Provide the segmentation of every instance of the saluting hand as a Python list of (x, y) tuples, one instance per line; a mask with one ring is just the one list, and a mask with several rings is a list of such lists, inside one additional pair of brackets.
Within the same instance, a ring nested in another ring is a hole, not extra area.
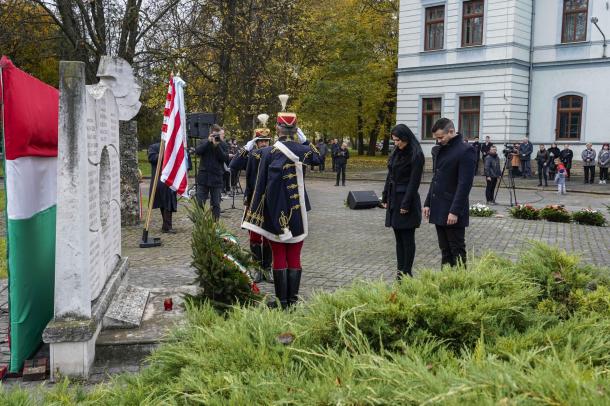
[(447, 224), (448, 225), (454, 225), (456, 224), (458, 220), (458, 216), (454, 215), (455, 214), (450, 213), (448, 217)]

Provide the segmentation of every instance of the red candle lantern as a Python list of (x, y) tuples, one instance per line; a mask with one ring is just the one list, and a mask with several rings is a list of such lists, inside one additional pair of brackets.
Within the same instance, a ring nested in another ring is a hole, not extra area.
[(172, 298), (166, 298), (164, 301), (164, 310), (167, 311), (171, 311), (173, 307), (173, 303)]

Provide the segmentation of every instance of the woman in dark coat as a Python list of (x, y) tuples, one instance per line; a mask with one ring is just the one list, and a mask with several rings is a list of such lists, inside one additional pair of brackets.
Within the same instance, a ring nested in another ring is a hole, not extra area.
[[(172, 213), (177, 211), (177, 197), (176, 192), (171, 189), (161, 181), (158, 181), (152, 208), (155, 209), (159, 208), (161, 212), (163, 221), (162, 232), (167, 233), (175, 233), (172, 224)], [(155, 143), (150, 146), (148, 150), (148, 159), (151, 165), (151, 176), (149, 192), (149, 198), (153, 188), (153, 184), (160, 150), (160, 143)]]
[(385, 226), (393, 228), (396, 240), (397, 265), (398, 269), (397, 278), (401, 279), (405, 274), (412, 276), (412, 270), (415, 254), (415, 229), (419, 227), (422, 220), (420, 196), (418, 192), (423, 172), (425, 161), (421, 146), (412, 132), (405, 124), (400, 124), (392, 129), (391, 135), (396, 147), (388, 161), (388, 172), (382, 196), (382, 203), (386, 211)]

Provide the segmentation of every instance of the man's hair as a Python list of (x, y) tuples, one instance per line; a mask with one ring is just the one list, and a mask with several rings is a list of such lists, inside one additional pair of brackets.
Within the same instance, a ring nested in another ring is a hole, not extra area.
[(496, 149), (497, 151), (497, 147), (494, 145), (493, 145), (489, 148), (492, 149)]
[(215, 133), (221, 132), (223, 129), (220, 125), (216, 124), (215, 123), (212, 127), (212, 132)]
[(451, 130), (455, 130), (455, 127), (453, 121), (449, 119), (445, 118), (439, 118), (434, 125), (431, 130), (432, 133), (436, 133), (437, 131), (442, 130), (445, 134), (449, 132)]

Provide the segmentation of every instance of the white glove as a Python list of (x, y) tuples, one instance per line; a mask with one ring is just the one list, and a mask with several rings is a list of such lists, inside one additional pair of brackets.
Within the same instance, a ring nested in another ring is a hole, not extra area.
[(297, 133), (298, 139), (301, 144), (304, 144), (307, 140), (307, 139), (303, 131), (299, 128), (297, 128)]
[(244, 146), (245, 150), (249, 152), (255, 147), (256, 141), (253, 139), (252, 139)]

